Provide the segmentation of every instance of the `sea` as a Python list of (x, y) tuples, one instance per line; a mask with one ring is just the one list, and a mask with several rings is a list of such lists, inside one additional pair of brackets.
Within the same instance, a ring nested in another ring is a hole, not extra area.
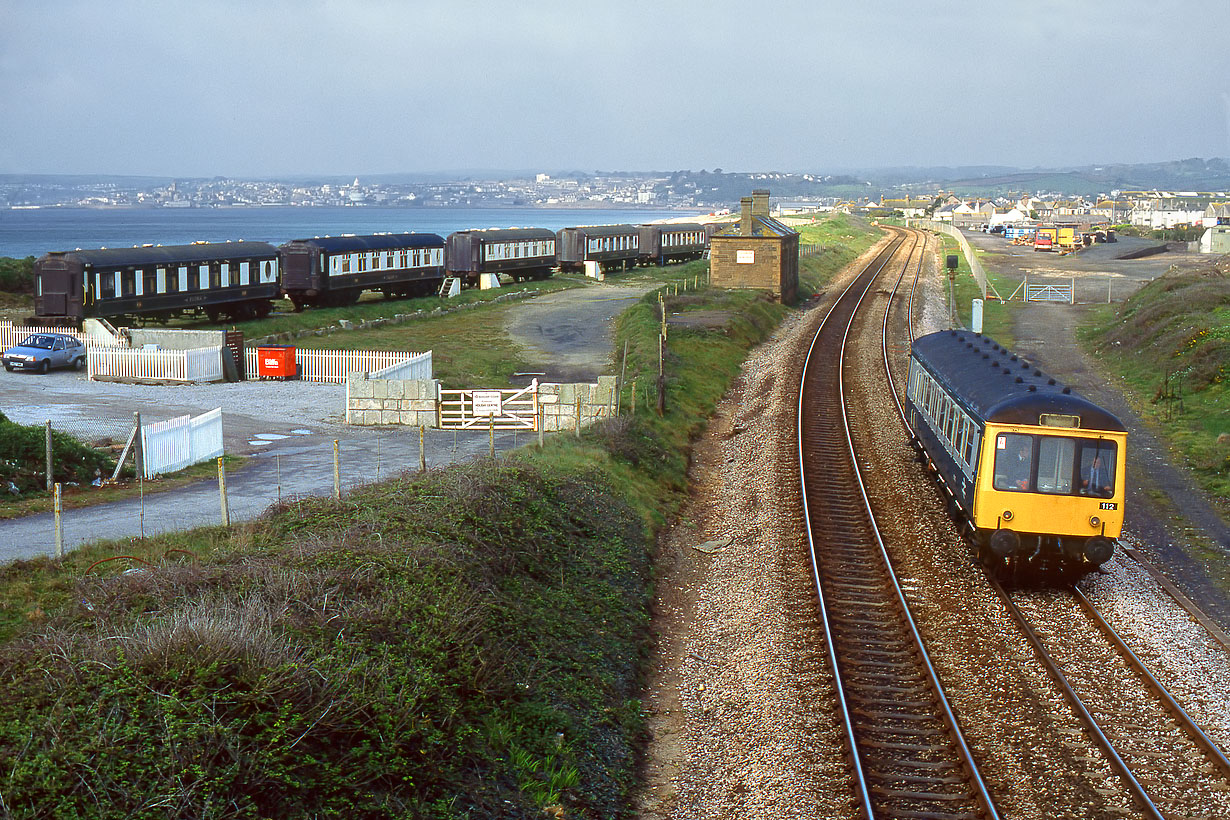
[(446, 236), (453, 231), (480, 228), (536, 227), (554, 230), (580, 225), (637, 224), (702, 215), (703, 211), (579, 208), (457, 208), (435, 207), (396, 208), (366, 207), (294, 207), (268, 206), (235, 208), (122, 208), (96, 209), (56, 207), (0, 210), (0, 257), (37, 257), (52, 251), (129, 247), (147, 244), (164, 245), (245, 240), (279, 244), (296, 239), (353, 234), (424, 232)]

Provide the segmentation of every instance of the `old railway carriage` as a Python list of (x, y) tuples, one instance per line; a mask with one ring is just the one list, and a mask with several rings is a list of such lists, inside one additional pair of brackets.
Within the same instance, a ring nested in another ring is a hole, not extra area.
[(224, 316), (237, 320), (268, 315), (279, 292), (277, 249), (268, 243), (235, 242), (51, 252), (35, 262), (36, 314), (43, 321), (77, 324), (85, 318), (105, 318), (129, 316), (167, 318), (186, 313), (205, 313), (212, 321)]
[(282, 292), (300, 309), (307, 306), (352, 304), (365, 289), (378, 289), (388, 296), (420, 296), (437, 291), (444, 277), (444, 239), (433, 233), (403, 233), (397, 234), (349, 235), (295, 240), (282, 245), (278, 250), (281, 258)]
[(475, 283), (483, 273), (504, 274), (516, 280), (548, 278), (556, 264), (556, 234), (550, 230), (537, 228), (511, 228), (505, 229), (468, 230), (451, 233), (446, 240), (446, 275), (459, 277), (468, 283)]
[(701, 258), (707, 246), (710, 234), (701, 223), (659, 223), (639, 226), (640, 235), (639, 242), (640, 257), (643, 264), (658, 265)]
[(1072, 391), (985, 336), (964, 331), (945, 331), (919, 337), (913, 344), (908, 376), (907, 411), (916, 446), (929, 458), (949, 499), (952, 514), (968, 528), (985, 563), (1004, 569), (1037, 568), (1088, 569), (1110, 558), (1124, 518), (1126, 429), (1117, 417)]
[(568, 227), (558, 231), (556, 235), (556, 246), (558, 262), (561, 271), (580, 271), (586, 262), (595, 263), (603, 270), (632, 267), (638, 263), (640, 231), (638, 226), (626, 224), (614, 225)]

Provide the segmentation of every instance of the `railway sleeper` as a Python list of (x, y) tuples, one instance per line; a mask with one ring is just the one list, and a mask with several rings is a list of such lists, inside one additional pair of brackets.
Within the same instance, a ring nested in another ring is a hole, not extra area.
[[(890, 779), (895, 782), (910, 784), (939, 785), (968, 785), (968, 778), (962, 773), (945, 776), (927, 776), (911, 775), (892, 772), (891, 774), (881, 775), (885, 780)], [(948, 795), (962, 793), (957, 790), (945, 791), (935, 793)], [(965, 791), (965, 796), (972, 797), (972, 793)]]
[[(942, 726), (922, 727), (917, 726), (913, 727), (900, 726), (890, 727), (877, 725), (872, 727), (864, 727), (864, 731), (880, 735), (885, 735), (896, 738), (911, 737), (948, 737), (948, 729)], [(938, 748), (946, 748), (945, 745)]]
[(888, 741), (866, 739), (858, 741), (860, 748), (878, 749), (883, 751), (908, 752), (931, 754), (939, 754), (949, 758), (950, 747), (946, 744), (929, 744), (925, 745), (913, 743), (907, 743), (896, 741)]
[(908, 674), (914, 667), (913, 663), (894, 660), (877, 661), (873, 660), (851, 660), (849, 667), (866, 675), (874, 675), (878, 673), (897, 674), (899, 678), (903, 673)]
[(873, 719), (882, 720), (927, 721), (936, 721), (934, 714), (894, 712), (858, 708), (851, 711), (861, 716)]
[[(915, 800), (922, 802), (945, 801), (953, 802), (958, 801), (973, 801), (973, 796), (968, 793), (937, 793), (904, 791), (880, 786), (873, 786), (871, 791), (882, 796), (896, 799)], [(920, 814), (924, 817), (935, 817), (935, 814)], [(893, 816), (900, 817), (900, 813), (894, 812)]]
[(985, 816), (981, 813), (963, 812), (958, 813), (944, 812), (929, 809), (925, 810), (909, 810), (897, 808), (894, 816), (900, 820), (980, 820)]

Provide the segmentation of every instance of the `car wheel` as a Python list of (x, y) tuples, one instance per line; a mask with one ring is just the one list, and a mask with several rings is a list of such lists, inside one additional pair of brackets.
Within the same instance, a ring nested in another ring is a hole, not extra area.
[(12, 372), (13, 368), (10, 364), (6, 363), (4, 365), (5, 370), (9, 372)]
[(44, 359), (39, 363), (38, 368), (38, 372), (43, 375), (48, 374), (51, 368), (49, 359)]
[(86, 360), (83, 356), (74, 361), (74, 370), (80, 371), (84, 369), (86, 364)]

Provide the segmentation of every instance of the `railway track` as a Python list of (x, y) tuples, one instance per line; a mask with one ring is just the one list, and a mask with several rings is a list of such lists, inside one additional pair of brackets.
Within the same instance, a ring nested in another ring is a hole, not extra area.
[[(988, 580), (1042, 663), (1145, 816), (1157, 820), (1167, 817), (1230, 817), (1230, 760), (1131, 650), (1086, 597), (1074, 585), (1054, 592), (1058, 600), (1045, 600), (1008, 591), (989, 573)], [(1104, 638), (1100, 644), (1092, 632)]]
[(824, 319), (809, 349), (800, 391), (798, 440), (804, 512), (816, 586), (847, 744), (856, 798), (865, 817), (992, 818), (999, 817), (930, 661), (881, 540), (859, 471), (845, 407), (842, 369), (850, 328), (864, 296), (906, 242), (908, 234), (902, 230), (847, 288)]
[[(1044, 601), (1035, 595), (1022, 604), (988, 571), (987, 580), (1096, 745), (1100, 748), (1141, 812), (1148, 818), (1230, 816), (1230, 760), (1140, 660), (1080, 589), (1074, 585), (1052, 591), (1060, 600)], [(1177, 602), (1219, 642), (1226, 644), (1225, 635), (1169, 584), (1162, 584)], [(887, 337), (884, 333), (883, 365), (903, 427), (910, 430), (893, 379)], [(906, 302), (906, 322), (912, 342), (913, 292)], [(1157, 572), (1128, 550), (1128, 555), (1157, 576)], [(892, 305), (891, 298), (885, 313), (886, 324)]]

